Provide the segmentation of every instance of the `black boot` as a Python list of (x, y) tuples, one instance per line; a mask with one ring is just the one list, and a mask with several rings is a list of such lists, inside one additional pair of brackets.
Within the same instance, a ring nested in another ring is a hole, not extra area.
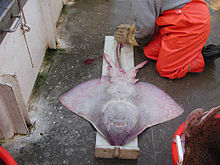
[(205, 63), (208, 64), (214, 62), (214, 60), (218, 58), (219, 56), (220, 58), (220, 45), (217, 45), (211, 44), (206, 46), (202, 49), (202, 53)]

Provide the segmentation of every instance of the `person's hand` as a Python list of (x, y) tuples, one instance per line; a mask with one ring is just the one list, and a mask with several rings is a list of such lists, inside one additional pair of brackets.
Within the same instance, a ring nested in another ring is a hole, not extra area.
[(135, 46), (139, 46), (136, 40), (135, 39), (134, 35), (135, 33), (135, 27), (133, 23), (132, 25), (126, 24), (122, 24), (118, 26), (116, 32), (114, 33), (114, 37), (117, 42), (120, 42), (124, 44), (129, 44)]

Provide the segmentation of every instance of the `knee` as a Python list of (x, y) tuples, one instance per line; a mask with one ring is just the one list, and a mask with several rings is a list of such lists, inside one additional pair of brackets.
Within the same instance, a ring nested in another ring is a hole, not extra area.
[(181, 68), (176, 67), (172, 66), (170, 66), (160, 65), (158, 62), (156, 65), (156, 68), (158, 72), (161, 77), (165, 77), (171, 79), (181, 78), (185, 76), (187, 74), (188, 70), (188, 66)]

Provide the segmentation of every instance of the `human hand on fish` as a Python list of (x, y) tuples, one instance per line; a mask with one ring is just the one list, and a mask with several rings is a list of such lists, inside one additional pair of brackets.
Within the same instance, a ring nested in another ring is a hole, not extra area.
[(118, 26), (116, 32), (115, 31), (114, 36), (115, 40), (119, 43), (128, 44), (135, 46), (139, 46), (139, 45), (136, 40), (134, 36), (136, 30), (134, 24), (131, 25), (127, 24), (122, 24)]

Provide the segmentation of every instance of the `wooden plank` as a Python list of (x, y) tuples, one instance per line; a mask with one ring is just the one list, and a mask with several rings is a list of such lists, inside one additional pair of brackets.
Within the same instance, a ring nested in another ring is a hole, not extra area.
[[(95, 157), (100, 158), (112, 158), (117, 157), (123, 159), (137, 159), (139, 155), (138, 139), (137, 137), (135, 138), (127, 144), (123, 146), (114, 146), (110, 145), (108, 141), (97, 132), (96, 137), (95, 156)], [(121, 58), (122, 68), (126, 71), (134, 67), (134, 63), (133, 46), (129, 46), (127, 45), (122, 49), (121, 54), (122, 52)], [(104, 53), (108, 54), (108, 55), (112, 60), (115, 64), (116, 60), (115, 52), (117, 44), (114, 40), (114, 36), (106, 36), (105, 39)], [(102, 75), (103, 76), (107, 74), (107, 67), (108, 65), (104, 58), (103, 60)]]
[(13, 90), (10, 84), (0, 84), (0, 93), (2, 100), (3, 103), (4, 101), (5, 107), (7, 109), (3, 110), (8, 114), (8, 117), (13, 125), (14, 131), (15, 133), (20, 134), (27, 134), (28, 132), (27, 126), (26, 125), (25, 120), (22, 113), (18, 107), (18, 105), (15, 96), (13, 92)]
[(13, 75), (7, 74), (3, 74), (1, 77), (1, 79), (2, 83), (7, 84), (5, 83), (11, 84), (11, 86), (13, 90), (17, 103), (19, 109), (22, 113), (27, 124), (31, 124), (31, 123), (28, 113), (26, 105), (24, 101), (24, 99), (21, 92), (21, 87), (20, 89), (19, 83), (15, 74)]
[(5, 105), (2, 97), (0, 94), (0, 139), (9, 139), (13, 137), (14, 135), (14, 131), (12, 123), (9, 117), (8, 116), (7, 112), (5, 111), (6, 107), (6, 105)]

